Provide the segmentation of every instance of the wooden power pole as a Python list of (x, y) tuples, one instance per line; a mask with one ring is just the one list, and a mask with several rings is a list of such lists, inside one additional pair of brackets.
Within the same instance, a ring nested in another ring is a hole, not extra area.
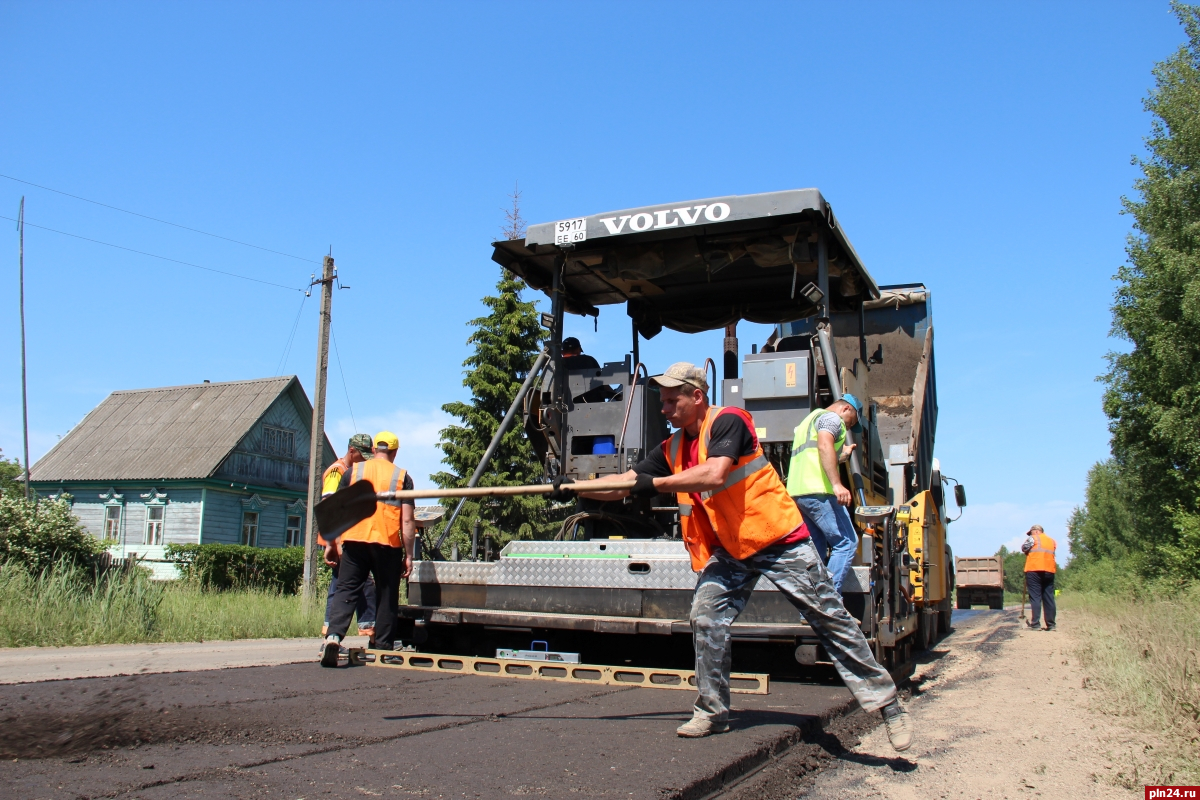
[(311, 430), (308, 498), (305, 537), (305, 559), (303, 575), (303, 597), (307, 603), (315, 598), (316, 538), (314, 506), (321, 498), (322, 486), (324, 431), (327, 374), (331, 320), (332, 289), (336, 273), (333, 256), (325, 256), (322, 278), (312, 284), (322, 284), (322, 296), (317, 353), (317, 363)]
[(24, 461), (24, 496), (27, 501), (30, 497), (30, 476), (27, 398), (26, 356), (24, 301), (23, 258), (24, 211), (25, 200), (24, 195), (21, 199), (18, 220), (19, 242), (19, 295), (21, 338), (21, 371)]

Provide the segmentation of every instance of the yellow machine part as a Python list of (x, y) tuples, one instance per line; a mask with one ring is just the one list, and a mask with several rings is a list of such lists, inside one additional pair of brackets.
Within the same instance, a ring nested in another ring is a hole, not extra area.
[(909, 510), (907, 545), (911, 560), (910, 578), (913, 588), (914, 600), (921, 605), (933, 605), (942, 601), (947, 597), (948, 589), (946, 577), (946, 528), (930, 492), (926, 491), (919, 494), (905, 505)]

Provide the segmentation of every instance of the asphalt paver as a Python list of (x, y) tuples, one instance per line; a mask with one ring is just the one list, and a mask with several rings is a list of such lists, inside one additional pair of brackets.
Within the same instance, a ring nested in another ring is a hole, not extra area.
[(313, 663), (194, 672), (83, 679), (0, 686), (0, 797), (45, 798), (389, 797), (478, 798), (523, 796), (652, 798), (704, 796), (764, 762), (818, 723), (854, 708), (849, 693), (835, 679), (816, 684), (773, 682), (769, 696), (735, 695), (731, 732), (695, 741), (677, 738), (673, 730), (690, 716), (693, 692), (425, 673), (367, 667), (324, 669)]

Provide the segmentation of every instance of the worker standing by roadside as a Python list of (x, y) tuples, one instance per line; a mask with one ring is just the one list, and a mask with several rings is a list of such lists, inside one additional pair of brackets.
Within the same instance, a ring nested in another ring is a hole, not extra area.
[(841, 482), (838, 464), (849, 459), (855, 445), (846, 445), (847, 425), (857, 434), (862, 430), (859, 419), (862, 404), (854, 395), (845, 394), (827, 409), (815, 409), (796, 427), (786, 490), (795, 500), (809, 530), (818, 554), (828, 567), (835, 589), (840, 593), (858, 547), (858, 537), (851, 520), (848, 509), (851, 502), (851, 493)]
[[(693, 570), (699, 573), (690, 616), (694, 639), (698, 695), (692, 719), (677, 729), (678, 736), (696, 738), (727, 731), (730, 707), (731, 625), (744, 609), (760, 575), (772, 581), (811, 625), (850, 691), (865, 711), (881, 710), (893, 748), (901, 752), (912, 744), (912, 726), (889, 673), (875, 660), (856, 620), (847, 612), (811, 542), (800, 514), (759, 444), (750, 415), (738, 408), (709, 407), (705, 372), (689, 363), (677, 363), (651, 381), (661, 387), (662, 411), (677, 431), (630, 472), (604, 480), (637, 481), (634, 489), (584, 494), (603, 501), (675, 492), (679, 504), (683, 538), (691, 556)], [(565, 499), (572, 493), (557, 480), (555, 494)]]
[[(341, 640), (346, 634), (357, 595), (370, 574), (376, 583), (377, 611), (375, 642), (378, 649), (390, 650), (394, 649), (400, 580), (411, 572), (415, 535), (414, 500), (386, 500), (377, 502), (374, 514), (358, 523), (340, 536), (341, 552), (338, 587), (331, 603), (329, 627), (320, 664), (327, 667), (337, 667)], [(375, 436), (373, 458), (356, 464), (341, 477), (339, 490), (364, 480), (370, 483), (376, 493), (413, 489), (412, 477), (394, 463), (399, 446), (398, 437), (390, 431), (382, 431)]]
[(1031, 617), (1026, 626), (1035, 630), (1040, 629), (1040, 619), (1044, 608), (1045, 631), (1055, 631), (1056, 609), (1054, 581), (1056, 573), (1056, 542), (1045, 534), (1041, 525), (1034, 525), (1027, 533), (1027, 537), (1021, 548), (1026, 557), (1024, 570), (1027, 590), (1030, 598)]
[[(324, 472), (322, 480), (322, 499), (337, 491), (344, 473), (356, 464), (371, 458), (373, 447), (371, 437), (366, 434), (355, 434), (350, 439), (345, 454), (337, 460)], [(358, 634), (373, 637), (375, 624), (376, 606), (374, 581), (367, 580), (356, 600), (356, 610)], [(328, 635), (330, 607), (336, 591), (341, 551), (338, 542), (328, 542), (318, 534), (317, 543), (324, 548), (324, 561), (333, 570), (327, 596), (327, 606), (322, 636)]]

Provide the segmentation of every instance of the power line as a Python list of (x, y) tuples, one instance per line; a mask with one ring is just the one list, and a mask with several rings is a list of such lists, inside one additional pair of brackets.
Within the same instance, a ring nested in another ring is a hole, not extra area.
[(93, 204), (106, 208), (193, 232), (267, 252), (311, 263), (323, 263), (314, 260), (255, 245), (157, 218), (104, 203), (6, 175), (0, 174), (0, 177)]
[(342, 364), (340, 357), (340, 353), (337, 346), (336, 335), (331, 326), (331, 335), (333, 339), (335, 352), (343, 384), (344, 390), (351, 416), (355, 432), (359, 432), (354, 415)]
[[(24, 221), (24, 226), (33, 227), (86, 241), (187, 266), (228, 276), (284, 289), (303, 292), (305, 290), (230, 272), (187, 262), (94, 239), (38, 225)], [(0, 215), (0, 218), (16, 222), (16, 219)]]
[(284, 351), (276, 370), (276, 375), (282, 375), (284, 369), (290, 354), (301, 316), (305, 303), (308, 297), (308, 293), (305, 293), (302, 298), (300, 306), (287, 341), (285, 345)]

